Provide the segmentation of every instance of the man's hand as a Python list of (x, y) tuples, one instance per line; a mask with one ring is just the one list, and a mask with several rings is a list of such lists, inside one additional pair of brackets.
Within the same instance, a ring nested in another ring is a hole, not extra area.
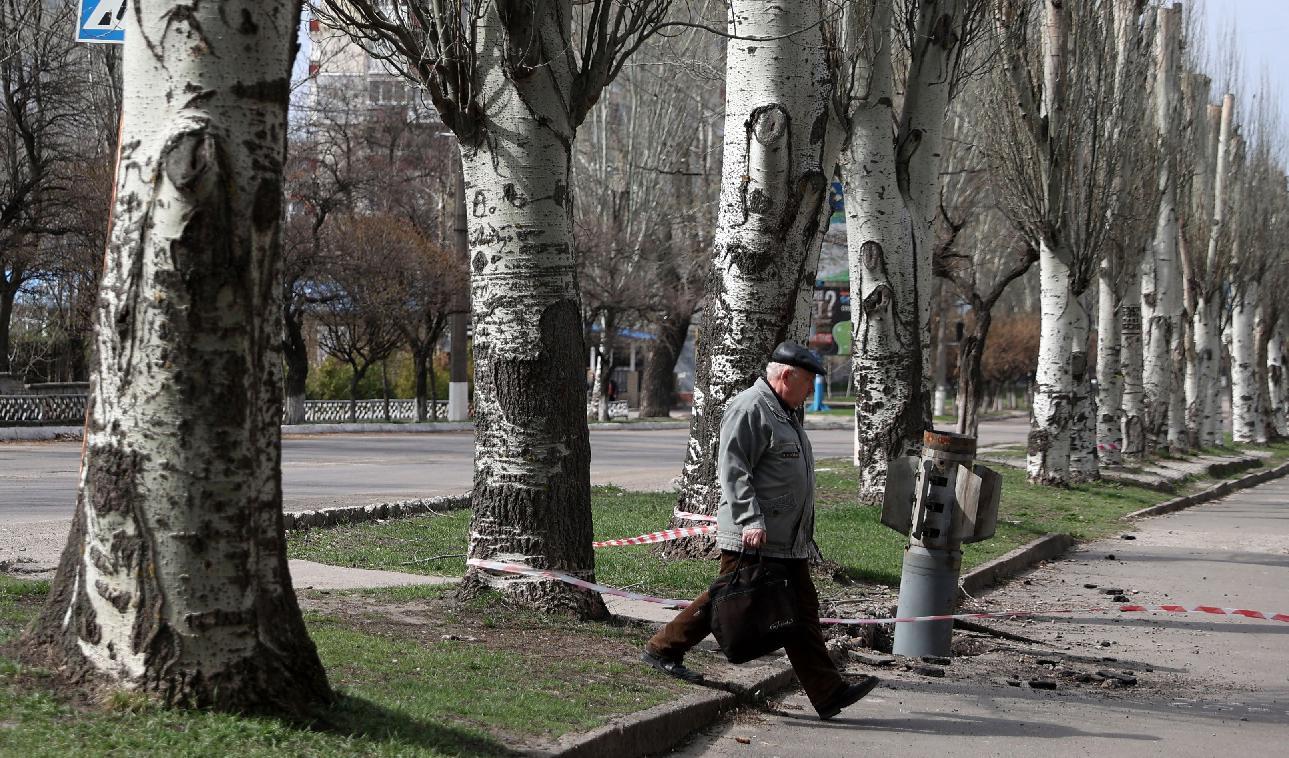
[(766, 541), (766, 530), (762, 528), (747, 528), (742, 531), (742, 542), (745, 547), (754, 549), (762, 547)]

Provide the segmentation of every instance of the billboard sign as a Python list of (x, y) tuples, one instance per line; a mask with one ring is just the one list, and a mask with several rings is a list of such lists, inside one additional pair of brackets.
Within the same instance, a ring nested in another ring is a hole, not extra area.
[(851, 317), (850, 304), (850, 282), (833, 282), (818, 280), (814, 289), (813, 306), (813, 326), (809, 340), (809, 347), (824, 355), (845, 354), (849, 352), (849, 340), (845, 340), (846, 344), (844, 349), (835, 335), (834, 328), (844, 323), (848, 328)]

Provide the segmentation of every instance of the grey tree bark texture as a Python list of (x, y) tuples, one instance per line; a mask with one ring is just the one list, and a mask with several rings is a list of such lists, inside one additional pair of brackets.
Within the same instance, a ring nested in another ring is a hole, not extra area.
[[(657, 29), (668, 9), (667, 0), (639, 0), (634, 3), (502, 0), (479, 4), (450, 0), (414, 0), (393, 4), (370, 0), (326, 0), (320, 15), (398, 73), (422, 85), (460, 144), (469, 234), (476, 442), (468, 557), (561, 571), (594, 580), (589, 472), (590, 452), (585, 399), (586, 354), (572, 236), (571, 154), (577, 128), (631, 53)], [(471, 566), (460, 588), (465, 597), (490, 588), (535, 609), (601, 618), (608, 613), (600, 596), (555, 580), (496, 574)]]
[(294, 0), (241, 0), (196, 6), (141, 0), (131, 4), (126, 34), (124, 119), (113, 222), (98, 308), (92, 394), (79, 492), (72, 528), (47, 604), (26, 640), (28, 653), (76, 681), (137, 690), (176, 706), (302, 714), (331, 697), (324, 671), (303, 624), (287, 567), (281, 506), (280, 435), (282, 392), (280, 268), (283, 163), (290, 68), (300, 7)]
[[(807, 269), (812, 246), (818, 247), (826, 212), (826, 189), (837, 155), (828, 138), (830, 85), (821, 26), (822, 4), (811, 1), (778, 5), (746, 0), (733, 0), (730, 13), (731, 38), (727, 48), (727, 102), (722, 187), (712, 271), (698, 341), (694, 411), (679, 500), (681, 510), (714, 514), (719, 500), (716, 472), (720, 424), (726, 403), (761, 375), (776, 343), (790, 336), (800, 285), (816, 273)], [(682, 540), (670, 543), (662, 553), (676, 557), (704, 555), (716, 550), (711, 540)]]
[[(915, 14), (906, 19), (891, 0), (878, 0), (867, 15), (858, 3), (847, 8), (843, 24), (844, 75), (838, 89), (846, 140), (842, 153), (843, 184), (846, 197), (847, 239), (852, 284), (853, 364), (856, 398), (856, 464), (860, 469), (860, 502), (880, 503), (890, 459), (919, 451), (923, 432), (931, 426), (930, 355), (930, 309), (932, 285), (933, 226), (938, 210), (944, 121), (967, 37), (969, 0), (940, 0), (918, 3)], [(907, 23), (912, 45), (905, 79), (896, 82), (893, 45), (898, 44), (894, 23)], [(903, 94), (901, 108), (896, 108), (897, 95)]]
[[(554, 569), (594, 580), (589, 472), (590, 454), (584, 387), (585, 352), (572, 244), (571, 148), (579, 118), (569, 107), (575, 96), (574, 72), (560, 65), (555, 53), (571, 43), (571, 9), (568, 3), (553, 3), (536, 13), (501, 2), (486, 9), (478, 31), (479, 98), (489, 112), (481, 135), (460, 139), (467, 205), (474, 340), (476, 450), (469, 557)], [(492, 587), (510, 597), (547, 610), (566, 610), (586, 618), (608, 615), (599, 596), (556, 581), (502, 578), (474, 569), (465, 578), (462, 589), (467, 596)], [(513, 55), (532, 41), (527, 60)]]

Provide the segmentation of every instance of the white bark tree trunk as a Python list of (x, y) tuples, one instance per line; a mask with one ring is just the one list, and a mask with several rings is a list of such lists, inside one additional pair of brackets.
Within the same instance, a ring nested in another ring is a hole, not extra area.
[(124, 56), (124, 114), (113, 222), (98, 306), (91, 398), (78, 500), (72, 529), (47, 605), (27, 642), (71, 680), (86, 678), (146, 692), (171, 705), (299, 713), (330, 699), (326, 676), (304, 627), (287, 567), (281, 509), (280, 428), (282, 406), (281, 239), (282, 183), (290, 67), (300, 8), (291, 0), (240, 0), (191, 6), (143, 0), (130, 5)]
[(598, 348), (593, 354), (592, 384), (589, 415), (593, 415), (598, 422), (605, 422), (609, 421), (607, 396), (605, 391), (607, 380), (605, 373), (610, 370), (610, 358), (612, 350), (609, 334), (610, 329), (616, 329), (615, 320), (605, 311), (601, 317), (601, 334)]
[(948, 316), (946, 311), (939, 320), (939, 324), (934, 357), (933, 381), (934, 391), (932, 410), (933, 417), (946, 416), (947, 410), (948, 389), (947, 382), (947, 348), (946, 344)]
[[(897, 158), (903, 192), (908, 201), (915, 247), (914, 277), (918, 322), (917, 326), (923, 375), (921, 388), (924, 428), (931, 428), (929, 397), (932, 386), (930, 318), (934, 291), (933, 260), (934, 225), (939, 211), (943, 136), (959, 58), (963, 55), (967, 0), (926, 0), (920, 3), (907, 80), (902, 87), (904, 100), (897, 142)], [(923, 428), (908, 429), (911, 440), (920, 451)]]
[(1070, 463), (1071, 478), (1076, 481), (1090, 481), (1099, 478), (1099, 466), (1096, 446), (1097, 412), (1089, 368), (1088, 351), (1091, 328), (1091, 297), (1089, 291), (1071, 298), (1072, 311), (1071, 326), (1072, 341), (1071, 350), (1071, 385), (1072, 389)]
[(1101, 465), (1115, 466), (1122, 464), (1123, 442), (1124, 371), (1122, 364), (1121, 310), (1122, 304), (1110, 266), (1107, 261), (1100, 266), (1098, 279), (1097, 402), (1096, 450)]
[(1140, 278), (1130, 277), (1122, 299), (1121, 338), (1121, 351), (1123, 371), (1122, 422), (1123, 452), (1125, 460), (1140, 461), (1145, 453), (1144, 423), (1143, 419), (1144, 405), (1142, 346), (1142, 319), (1140, 291)]
[(1173, 321), (1182, 328), (1182, 339), (1177, 342), (1171, 353), (1172, 365), (1171, 392), (1167, 408), (1166, 445), (1172, 453), (1181, 453), (1189, 449), (1187, 434), (1185, 404), (1186, 399), (1184, 386), (1185, 358), (1183, 348), (1189, 338), (1189, 320), (1179, 318)]
[(1041, 113), (1047, 122), (1039, 146), (1041, 167), (1044, 180), (1043, 199), (1046, 207), (1043, 232), (1039, 247), (1041, 327), (1027, 455), (1027, 473), (1031, 481), (1048, 484), (1061, 484), (1070, 481), (1071, 425), (1073, 421), (1073, 380), (1071, 364), (1077, 304), (1072, 293), (1074, 279), (1072, 252), (1062, 248), (1063, 240), (1052, 237), (1054, 215), (1064, 200), (1058, 160), (1070, 157), (1052, 141), (1064, 131), (1069, 23), (1069, 9), (1057, 0), (1044, 2), (1042, 41), (1042, 71), (1043, 83)]
[[(572, 240), (570, 180), (571, 148), (576, 129), (568, 109), (573, 86), (571, 73), (556, 61), (529, 71), (513, 57), (513, 31), (504, 28), (495, 3), (487, 8), (479, 40), (481, 102), (488, 103), (487, 137), (461, 146), (467, 205), (474, 332), (476, 448), (469, 557), (558, 570), (589, 580), (594, 575), (589, 473), (590, 452), (585, 403), (584, 346)], [(488, 586), (524, 603), (547, 610), (566, 610), (591, 618), (608, 614), (599, 596), (553, 580), (503, 576), (471, 569), (461, 588), (468, 595)], [(562, 50), (572, 38), (566, 4), (563, 12), (535, 12), (530, 30), (540, 50)]]
[(1143, 258), (1142, 271), (1143, 376), (1144, 426), (1147, 450), (1152, 451), (1166, 442), (1169, 424), (1169, 403), (1172, 396), (1172, 364), (1171, 347), (1180, 336), (1178, 320), (1181, 310), (1181, 285), (1178, 261), (1178, 226), (1175, 159), (1171, 153), (1177, 146), (1176, 125), (1180, 94), (1179, 72), (1181, 7), (1158, 9), (1156, 52), (1155, 111), (1156, 144), (1163, 158), (1159, 161), (1157, 189), (1159, 193), (1156, 227), (1151, 249)]
[[(1198, 446), (1214, 446), (1221, 445), (1220, 398), (1216, 393), (1219, 388), (1221, 347), (1220, 340), (1220, 313), (1211, 298), (1203, 297), (1197, 300), (1193, 323), (1193, 335), (1196, 363), (1197, 385), (1195, 389), (1195, 410), (1194, 427), (1188, 417), (1188, 427), (1196, 430)], [(1192, 396), (1188, 394), (1188, 413), (1191, 406), (1190, 400)]]
[(1221, 445), (1218, 398), (1216, 392), (1220, 371), (1220, 291), (1219, 251), (1226, 215), (1235, 97), (1227, 93), (1220, 108), (1209, 107), (1210, 128), (1215, 134), (1212, 186), (1212, 212), (1203, 282), (1197, 287), (1193, 315), (1193, 342), (1196, 382), (1193, 388), (1188, 384), (1188, 426), (1195, 432), (1195, 442), (1200, 446)]
[[(750, 0), (734, 0), (730, 12), (731, 38), (727, 50), (727, 94), (721, 199), (714, 245), (713, 273), (702, 318), (691, 430), (680, 495), (682, 509), (714, 514), (720, 495), (715, 483), (720, 424), (727, 401), (762, 375), (774, 344), (791, 335), (801, 284), (824, 221), (826, 191), (837, 154), (829, 154), (829, 96), (831, 89), (821, 31), (821, 7), (811, 3), (767, 4)], [(676, 555), (695, 555), (709, 551), (710, 542), (681, 541), (671, 543), (664, 552)]]
[(1268, 343), (1268, 385), (1270, 421), (1277, 435), (1281, 437), (1289, 437), (1289, 415), (1286, 411), (1287, 389), (1289, 384), (1286, 380), (1286, 352), (1285, 347), (1286, 333), (1285, 318), (1283, 314), (1276, 322)]
[(1274, 326), (1268, 322), (1266, 305), (1260, 301), (1255, 311), (1254, 339), (1255, 343), (1255, 383), (1257, 390), (1257, 401), (1258, 425), (1254, 440), (1259, 444), (1265, 444), (1278, 433), (1272, 423), (1270, 398), (1267, 392), (1268, 384), (1268, 349), (1271, 336), (1268, 332)]
[(844, 149), (842, 166), (850, 273), (852, 285), (853, 368), (856, 384), (856, 465), (861, 469), (860, 502), (877, 503), (884, 493), (887, 464), (892, 458), (917, 452), (918, 447), (910, 432), (922, 426), (924, 413), (921, 406), (922, 375), (916, 264), (917, 256), (911, 209), (900, 190), (892, 131), (894, 86), (891, 58), (890, 8), (887, 3), (879, 3), (872, 19), (868, 45), (871, 57), (865, 96), (852, 104), (848, 119), (849, 139)]
[(1238, 443), (1251, 444), (1258, 441), (1261, 424), (1257, 406), (1258, 391), (1256, 385), (1256, 345), (1254, 332), (1259, 289), (1256, 282), (1237, 282), (1233, 297), (1231, 357), (1233, 440)]
[[(938, 208), (943, 127), (960, 46), (963, 15), (959, 0), (921, 3), (907, 81), (896, 87), (891, 57), (893, 8), (889, 0), (876, 3), (871, 20), (848, 14), (845, 36), (853, 81), (848, 84), (847, 144), (843, 151), (843, 182), (846, 194), (847, 238), (852, 284), (853, 370), (856, 380), (856, 465), (861, 468), (860, 502), (881, 502), (889, 460), (919, 451), (923, 432), (931, 423), (930, 309), (932, 288), (932, 228)], [(891, 131), (897, 89), (903, 90), (904, 100), (894, 141)]]
[(1033, 407), (1028, 445), (1027, 472), (1030, 480), (1046, 484), (1062, 484), (1070, 481), (1070, 467), (1073, 377), (1071, 371), (1075, 311), (1078, 306), (1072, 302), (1070, 261), (1068, 254), (1044, 244), (1040, 248), (1040, 277), (1041, 329), (1033, 398)]

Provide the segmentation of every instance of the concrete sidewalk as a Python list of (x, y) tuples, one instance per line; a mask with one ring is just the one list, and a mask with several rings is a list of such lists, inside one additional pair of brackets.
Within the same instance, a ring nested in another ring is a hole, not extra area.
[[(976, 657), (961, 656), (934, 677), (884, 668), (884, 685), (834, 722), (814, 721), (802, 696), (796, 693), (774, 707), (714, 726), (680, 751), (678, 755), (762, 758), (791, 754), (796, 758), (867, 754), (958, 756), (1006, 755), (1135, 757), (1142, 755), (1207, 756), (1234, 754), (1281, 755), (1289, 732), (1289, 625), (1227, 616), (1108, 613), (993, 622), (988, 625), (1036, 641), (1031, 645), (986, 638), (974, 639)], [(1179, 603), (1289, 613), (1289, 481), (1279, 480), (1179, 513), (1140, 522), (1132, 540), (1112, 539), (1084, 545), (1066, 560), (1051, 562), (983, 599), (991, 609), (1027, 609), (1105, 606), (1107, 592), (1118, 589), (1143, 606)], [(1131, 675), (1132, 686), (1078, 685), (1058, 673), (1067, 668)], [(1025, 686), (1020, 670), (1050, 670), (1051, 690)], [(857, 664), (856, 672), (873, 670)]]

